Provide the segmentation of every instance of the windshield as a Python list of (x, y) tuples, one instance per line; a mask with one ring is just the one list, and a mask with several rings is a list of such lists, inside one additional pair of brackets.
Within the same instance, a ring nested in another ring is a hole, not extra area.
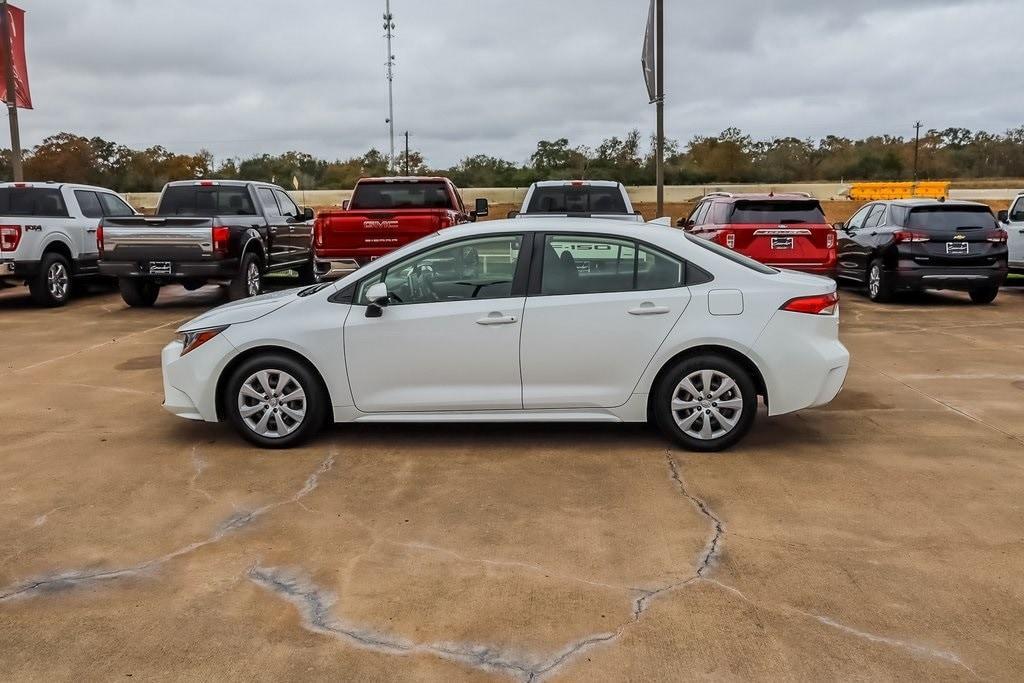
[(67, 217), (67, 210), (60, 190), (56, 188), (27, 188), (5, 187), (0, 189), (0, 215), (11, 216)]
[(940, 206), (917, 207), (911, 210), (905, 228), (926, 231), (951, 231), (971, 229), (988, 229), (993, 230), (998, 227), (991, 210), (984, 206)]
[(184, 185), (165, 188), (157, 214), (164, 216), (201, 216), (206, 217), (236, 215), (257, 215), (248, 188), (244, 186), (191, 186)]
[(688, 233), (684, 233), (685, 237), (694, 244), (713, 252), (733, 262), (746, 267), (759, 273), (768, 275), (779, 273), (777, 269), (765, 265), (761, 263), (713, 242), (692, 235)]
[(360, 182), (355, 189), (349, 208), (356, 210), (401, 208), (428, 208), (453, 209), (451, 199), (444, 182), (402, 182), (398, 183), (376, 182)]
[(803, 223), (824, 224), (826, 220), (822, 209), (818, 200), (771, 200), (759, 201), (741, 200), (736, 202), (730, 218), (727, 222), (733, 224), (798, 224)]
[(587, 213), (624, 214), (628, 213), (621, 189), (616, 186), (567, 185), (560, 186), (541, 186), (535, 187), (526, 213)]

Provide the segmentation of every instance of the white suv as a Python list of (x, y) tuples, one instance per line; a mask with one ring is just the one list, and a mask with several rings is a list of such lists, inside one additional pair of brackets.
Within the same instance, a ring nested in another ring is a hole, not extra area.
[(1012, 272), (1024, 274), (1024, 193), (1020, 193), (1012, 203), (1009, 211), (999, 211), (999, 219), (1007, 233), (1009, 267)]
[(59, 306), (66, 303), (71, 293), (74, 279), (98, 275), (97, 230), (101, 217), (132, 216), (138, 213), (112, 190), (85, 185), (46, 182), (42, 183), (0, 183), (0, 286), (24, 283), (28, 284), (33, 300), (41, 306)]

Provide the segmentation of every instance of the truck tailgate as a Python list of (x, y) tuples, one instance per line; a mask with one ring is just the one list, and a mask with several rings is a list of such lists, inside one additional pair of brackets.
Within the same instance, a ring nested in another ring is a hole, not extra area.
[(390, 211), (344, 211), (321, 214), (317, 219), (316, 234), (316, 245), (318, 253), (344, 252), (364, 253), (379, 252), (383, 254), (426, 235), (431, 234), (452, 223), (444, 210), (416, 209)]
[(102, 228), (103, 245), (101, 259), (108, 261), (135, 261), (159, 258), (163, 260), (198, 261), (213, 259), (212, 219), (199, 217), (132, 217), (103, 219)]

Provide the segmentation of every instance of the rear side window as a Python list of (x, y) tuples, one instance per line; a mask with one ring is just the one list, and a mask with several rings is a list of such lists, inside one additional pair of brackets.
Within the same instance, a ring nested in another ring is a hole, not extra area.
[(694, 244), (717, 254), (733, 262), (763, 274), (778, 274), (778, 270), (760, 263), (734, 251), (710, 241), (696, 237), (684, 232), (684, 236)]
[(733, 211), (727, 222), (735, 224), (798, 224), (803, 223), (822, 224), (826, 222), (822, 208), (817, 200), (809, 199), (807, 200), (766, 200), (762, 201), (748, 200), (740, 200), (735, 202)]
[(75, 197), (84, 216), (90, 218), (101, 218), (103, 214), (102, 206), (95, 192), (91, 191), (75, 190)]
[(453, 209), (446, 185), (440, 182), (404, 182), (400, 183), (372, 182), (361, 182), (356, 187), (350, 202), (350, 209), (359, 210), (402, 208), (430, 208)]
[(266, 187), (258, 187), (257, 192), (260, 202), (265, 212), (269, 215), (280, 215), (280, 209), (275, 199), (273, 190)]
[(993, 230), (998, 227), (991, 210), (984, 206), (937, 206), (916, 207), (911, 210), (906, 223), (906, 227), (911, 230), (934, 231), (944, 232), (949, 231), (977, 229), (989, 229)]
[(159, 209), (160, 215), (199, 216), (237, 215), (246, 216), (257, 215), (247, 187), (243, 186), (172, 186), (165, 190)]
[(115, 195), (107, 193), (97, 193), (105, 216), (112, 217), (122, 217), (135, 215), (134, 209), (119, 197)]
[(612, 187), (581, 185), (563, 185), (561, 186), (541, 186), (535, 187), (527, 209), (527, 213), (593, 213), (626, 214), (627, 208), (619, 187)]
[(6, 187), (0, 189), (0, 215), (9, 216), (64, 217), (68, 217), (67, 208), (60, 190), (55, 188), (26, 188)]

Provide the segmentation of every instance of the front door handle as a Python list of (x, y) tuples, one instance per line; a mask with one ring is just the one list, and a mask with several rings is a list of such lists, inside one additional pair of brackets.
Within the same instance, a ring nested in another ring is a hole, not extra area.
[(629, 309), (628, 313), (632, 315), (636, 315), (640, 316), (645, 315), (660, 315), (670, 313), (670, 308), (665, 306), (658, 306), (650, 302), (644, 302), (638, 307)]
[(97, 233), (97, 229), (95, 228), (91, 229), (87, 229), (87, 233), (89, 234), (93, 234)]
[(504, 315), (499, 312), (492, 312), (485, 317), (477, 320), (476, 323), (480, 325), (502, 325), (513, 324), (517, 322), (517, 317), (510, 315)]

